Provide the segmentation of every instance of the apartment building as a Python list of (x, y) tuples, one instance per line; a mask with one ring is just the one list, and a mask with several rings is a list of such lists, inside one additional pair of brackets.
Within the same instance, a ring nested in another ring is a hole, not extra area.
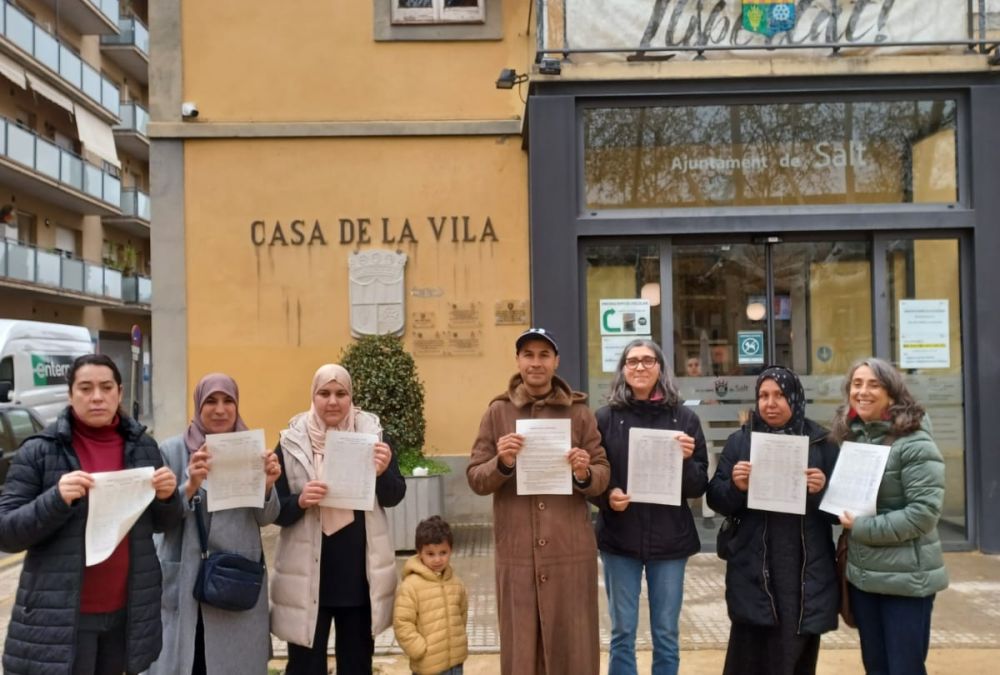
[[(147, 0), (3, 0), (0, 4), (0, 217), (0, 317), (80, 325), (89, 328), (97, 349), (112, 356), (127, 375), (135, 367), (136, 396), (147, 419), (150, 411), (151, 294), (148, 105), (149, 42)], [(138, 326), (142, 336), (142, 356), (133, 365), (130, 343), (133, 326)], [(125, 400), (131, 400), (133, 384), (128, 382)]]
[[(427, 384), (428, 445), (457, 468), (449, 508), (475, 508), (460, 500), (464, 463), (483, 409), (514, 370), (512, 340), (527, 325), (544, 325), (559, 337), (562, 375), (600, 406), (622, 345), (632, 336), (650, 336), (671, 353), (683, 396), (702, 418), (714, 457), (751, 403), (755, 375), (767, 363), (787, 364), (803, 376), (815, 420), (831, 417), (848, 364), (871, 353), (895, 362), (927, 407), (947, 463), (948, 495), (941, 533), (950, 547), (1000, 551), (1000, 523), (984, 516), (999, 508), (1000, 453), (983, 403), (1000, 398), (1000, 318), (991, 295), (1000, 282), (1000, 190), (996, 22), (1000, 6), (995, 0), (818, 0), (814, 2), (654, 0), (368, 0), (351, 3), (307, 2), (292, 11), (279, 4), (169, 0), (153, 10), (152, 195), (175, 207), (157, 211), (152, 248), (157, 267), (172, 270), (169, 288), (158, 282), (153, 321), (187, 336), (157, 350), (158, 363), (188, 364), (157, 380), (157, 404), (177, 429), (188, 416), (186, 391), (205, 371), (225, 369), (240, 380), (245, 416), (276, 434), (291, 414), (306, 407), (309, 376), (359, 333), (401, 333)], [(719, 520), (702, 508), (705, 540)]]

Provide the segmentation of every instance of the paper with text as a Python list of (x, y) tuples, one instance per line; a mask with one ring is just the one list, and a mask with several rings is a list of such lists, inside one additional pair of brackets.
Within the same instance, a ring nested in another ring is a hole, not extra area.
[(572, 449), (571, 430), (571, 421), (567, 419), (521, 419), (516, 421), (516, 432), (524, 437), (524, 444), (517, 458), (516, 485), (518, 495), (549, 494), (572, 494), (572, 474), (566, 455)]
[(751, 436), (750, 458), (751, 466), (748, 496), (748, 508), (760, 510), (800, 514), (805, 514), (806, 508), (807, 483), (805, 472), (808, 466), (809, 437), (753, 432)]
[(126, 470), (93, 473), (94, 485), (88, 492), (88, 511), (85, 529), (85, 549), (86, 567), (106, 561), (156, 495), (151, 481), (155, 470), (152, 466)]
[(264, 470), (265, 438), (263, 428), (222, 434), (208, 434), (205, 438), (211, 457), (209, 476), (203, 483), (207, 494), (207, 510), (211, 512), (241, 507), (262, 508), (265, 500), (266, 478)]
[(855, 516), (876, 514), (876, 500), (891, 446), (849, 442), (843, 442), (837, 461), (819, 509), (838, 516), (846, 511)]
[(374, 459), (374, 445), (379, 439), (375, 434), (335, 431), (327, 431), (322, 479), (327, 485), (327, 493), (320, 502), (321, 506), (355, 510), (374, 511), (376, 478)]
[(677, 438), (683, 432), (671, 430), (631, 428), (629, 432), (627, 492), (633, 502), (638, 502), (677, 506), (681, 505), (683, 462), (683, 450)]

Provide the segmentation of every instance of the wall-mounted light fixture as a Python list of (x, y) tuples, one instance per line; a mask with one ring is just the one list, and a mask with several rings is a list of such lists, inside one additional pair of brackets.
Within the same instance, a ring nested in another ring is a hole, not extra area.
[(495, 83), (497, 89), (511, 89), (516, 85), (522, 84), (528, 80), (528, 74), (518, 74), (515, 69), (505, 68), (500, 71), (500, 73)]

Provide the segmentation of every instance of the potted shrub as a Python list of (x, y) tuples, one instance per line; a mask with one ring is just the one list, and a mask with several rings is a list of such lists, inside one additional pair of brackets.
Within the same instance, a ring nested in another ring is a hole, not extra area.
[(387, 510), (390, 528), (397, 550), (413, 550), (415, 526), (423, 519), (433, 515), (443, 515), (443, 474), (450, 470), (446, 464), (423, 456), (425, 430), (424, 407), (424, 386), (418, 375), (413, 357), (404, 349), (400, 338), (391, 335), (361, 336), (343, 350), (340, 362), (352, 375), (355, 405), (379, 416), (386, 436), (393, 445), (401, 471), (407, 483), (406, 497), (398, 506)]

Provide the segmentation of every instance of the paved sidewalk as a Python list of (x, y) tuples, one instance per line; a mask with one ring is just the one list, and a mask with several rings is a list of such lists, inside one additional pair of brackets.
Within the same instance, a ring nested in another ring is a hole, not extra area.
[[(943, 674), (993, 671), (1000, 656), (1000, 557), (974, 553), (945, 554), (952, 585), (936, 597), (928, 672)], [(724, 600), (724, 563), (710, 553), (693, 556), (687, 567), (681, 623), (682, 672), (698, 675), (721, 672), (729, 627)], [(454, 525), (456, 544), (452, 563), (468, 587), (470, 610), (468, 628), (471, 656), (466, 669), (466, 675), (492, 674), (499, 672), (492, 529), (487, 525)], [(862, 672), (856, 632), (844, 627), (823, 637), (819, 675)], [(5, 638), (20, 569), (20, 556), (13, 556), (0, 563), (0, 645)], [(408, 672), (406, 658), (400, 652), (390, 629), (376, 639), (376, 671), (389, 675)], [(642, 609), (637, 644), (642, 672), (648, 672), (650, 641), (647, 613)], [(601, 580), (600, 607), (602, 652), (605, 658), (611, 629)], [(278, 529), (270, 527), (264, 530), (265, 548), (270, 557)], [(275, 666), (279, 668), (287, 650), (285, 643), (274, 640)], [(400, 570), (408, 556), (397, 557)]]
[[(950, 587), (936, 598), (931, 639), (932, 652), (947, 650), (944, 654), (932, 654), (932, 662), (939, 661), (945, 669), (937, 672), (960, 672), (947, 667), (956, 654), (978, 650), (1000, 650), (1000, 556), (989, 556), (976, 553), (945, 554), (952, 581)], [(724, 563), (713, 554), (697, 554), (689, 560), (685, 580), (685, 594), (681, 617), (681, 650), (715, 652), (691, 658), (692, 664), (703, 661), (711, 664), (705, 672), (720, 672), (728, 637), (729, 626), (724, 597)], [(460, 525), (452, 525), (456, 540), (452, 564), (468, 588), (470, 610), (468, 628), (470, 651), (474, 654), (493, 654), (499, 651), (494, 584), (492, 528), (488, 525)], [(860, 672), (857, 632), (842, 626), (838, 631), (823, 635), (822, 650), (851, 650), (855, 653), (824, 655), (820, 663), (833, 669), (822, 672)], [(405, 671), (406, 658), (402, 656), (390, 628), (376, 640), (376, 653), (386, 669), (394, 662)], [(602, 651), (607, 651), (611, 633), (602, 578), (599, 574), (601, 635)], [(651, 644), (646, 606), (643, 599), (637, 643), (637, 650), (650, 650)], [(470, 672), (498, 672), (498, 662), (494, 656), (484, 659), (491, 669)], [(275, 657), (286, 654), (286, 645), (275, 640)], [(985, 651), (979, 656), (993, 660), (1000, 652)], [(397, 566), (401, 569), (407, 556), (399, 556)], [(839, 664), (844, 661), (856, 665), (846, 669)]]

